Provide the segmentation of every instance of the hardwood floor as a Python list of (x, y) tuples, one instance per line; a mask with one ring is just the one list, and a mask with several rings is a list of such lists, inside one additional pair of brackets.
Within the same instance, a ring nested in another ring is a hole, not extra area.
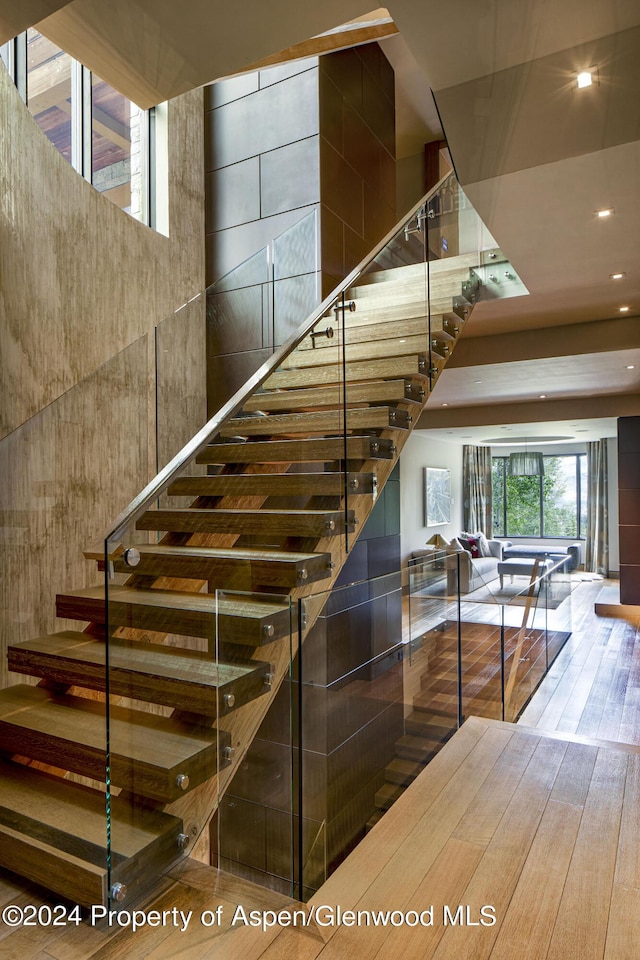
[[(275, 927), (268, 930), (228, 925), (234, 905), (276, 910), (292, 906), (285, 898), (192, 862), (167, 876), (147, 909), (215, 910), (222, 903), (226, 923), (208, 929), (194, 921), (185, 934), (171, 927), (113, 933), (92, 927), (0, 929), (0, 954), (19, 960), (105, 960), (155, 958), (270, 960), (386, 960), (399, 955), (420, 960), (637, 960), (640, 937), (640, 745), (640, 719), (640, 615), (635, 623), (596, 617), (592, 609), (603, 582), (583, 581), (572, 595), (572, 635), (516, 725), (472, 716), (320, 890), (312, 903), (361, 910), (423, 909), (433, 904), (438, 920), (430, 927)], [(442, 925), (443, 905), (455, 911), (459, 904), (468, 905), (472, 922), (483, 904), (494, 905), (496, 925)], [(0, 877), (0, 905), (41, 903), (42, 891), (16, 884), (7, 873)]]
[(572, 595), (572, 635), (561, 652), (519, 720), (521, 724), (546, 730), (632, 744), (640, 744), (640, 613), (636, 624), (622, 620), (596, 617), (593, 610), (595, 601), (607, 581), (583, 581)]

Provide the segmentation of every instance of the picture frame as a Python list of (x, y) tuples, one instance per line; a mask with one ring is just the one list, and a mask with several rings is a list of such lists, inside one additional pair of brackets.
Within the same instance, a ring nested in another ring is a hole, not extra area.
[(445, 525), (451, 522), (451, 483), (450, 470), (445, 468), (425, 467), (425, 523), (426, 527)]

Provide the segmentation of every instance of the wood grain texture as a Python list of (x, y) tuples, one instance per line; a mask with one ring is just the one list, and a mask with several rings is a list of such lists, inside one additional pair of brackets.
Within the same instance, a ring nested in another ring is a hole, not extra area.
[(346, 521), (349, 530), (354, 531), (354, 511), (347, 511), (346, 518), (343, 511), (263, 509), (259, 511), (222, 509), (187, 508), (183, 509), (162, 509), (150, 511), (142, 515), (136, 523), (137, 530), (164, 530), (201, 533), (249, 533), (274, 535), (279, 538), (294, 537), (316, 538), (343, 535)]
[(371, 494), (376, 490), (376, 478), (374, 473), (340, 472), (330, 473), (326, 472), (281, 474), (277, 475), (261, 474), (222, 475), (203, 477), (185, 477), (174, 482), (169, 489), (169, 495), (204, 496), (245, 495), (258, 494), (284, 497), (305, 495), (324, 496), (343, 496), (346, 486), (351, 496)]

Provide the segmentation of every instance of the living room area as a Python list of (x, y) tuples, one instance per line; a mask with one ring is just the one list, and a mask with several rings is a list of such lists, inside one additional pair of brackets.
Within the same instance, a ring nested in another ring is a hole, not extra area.
[(435, 752), (447, 740), (458, 724), (471, 715), (515, 722), (526, 711), (559, 655), (570, 658), (592, 633), (597, 601), (603, 591), (617, 592), (619, 571), (617, 425), (615, 418), (415, 431), (401, 457), (401, 539), (404, 575), (406, 639), (410, 644), (416, 683), (429, 714), (421, 716), (422, 730), (414, 729)]

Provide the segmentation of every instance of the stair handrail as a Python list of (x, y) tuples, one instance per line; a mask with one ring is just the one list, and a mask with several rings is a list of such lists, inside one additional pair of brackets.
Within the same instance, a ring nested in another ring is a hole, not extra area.
[(336, 301), (354, 282), (363, 271), (399, 232), (439, 191), (450, 180), (456, 180), (454, 171), (449, 171), (394, 225), (372, 250), (322, 302), (289, 338), (258, 369), (157, 474), (119, 515), (112, 530), (104, 538), (105, 542), (117, 541), (137, 518), (146, 510), (149, 504), (158, 499), (182, 468), (203, 450), (224, 424), (243, 403), (301, 342)]

